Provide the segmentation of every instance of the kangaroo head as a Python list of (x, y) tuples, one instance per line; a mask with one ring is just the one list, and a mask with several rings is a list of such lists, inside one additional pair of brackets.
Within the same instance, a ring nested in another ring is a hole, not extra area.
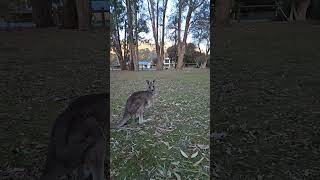
[(148, 91), (153, 93), (154, 95), (155, 91), (155, 80), (152, 81), (146, 80), (148, 87), (147, 85), (147, 89)]

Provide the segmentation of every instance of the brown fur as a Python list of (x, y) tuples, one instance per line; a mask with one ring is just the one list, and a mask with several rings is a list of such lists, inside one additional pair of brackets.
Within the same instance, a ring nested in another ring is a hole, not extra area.
[(155, 80), (150, 82), (150, 81), (147, 80), (148, 87), (147, 91), (138, 91), (133, 93), (128, 99), (126, 103), (126, 104), (123, 117), (121, 121), (118, 125), (118, 127), (122, 127), (123, 126), (127, 123), (130, 118), (134, 118), (139, 117), (139, 123), (143, 123), (144, 122), (143, 118), (143, 114), (145, 110), (151, 107), (153, 103), (153, 98), (155, 91), (155, 85), (154, 87)]
[[(110, 95), (105, 93), (103, 94), (95, 94), (83, 96), (78, 98), (69, 105), (68, 108), (59, 115), (54, 124), (52, 130), (48, 150), (46, 166), (41, 180), (51, 180), (58, 179), (58, 177), (69, 174), (76, 169), (85, 170), (85, 167), (93, 169), (92, 176), (97, 178), (93, 180), (100, 180), (104, 179), (103, 174), (103, 168), (105, 152), (104, 151), (105, 146), (104, 131), (109, 128), (106, 127), (108, 119), (108, 108), (107, 103)], [(88, 160), (92, 158), (94, 162)]]

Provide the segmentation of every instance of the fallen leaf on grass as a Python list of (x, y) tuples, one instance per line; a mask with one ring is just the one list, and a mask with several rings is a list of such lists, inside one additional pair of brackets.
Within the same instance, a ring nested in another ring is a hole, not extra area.
[(181, 176), (175, 172), (173, 172), (177, 179), (177, 180), (181, 180)]
[(197, 152), (191, 155), (191, 158), (195, 158), (198, 154), (198, 150)]
[(197, 166), (203, 161), (204, 157), (203, 156), (200, 160), (193, 164), (193, 166)]
[(199, 144), (197, 144), (198, 147), (203, 150), (209, 149), (209, 145)]
[(170, 179), (172, 176), (172, 174), (170, 170), (169, 171), (168, 169), (167, 174)]
[(164, 172), (162, 170), (158, 169), (159, 172), (161, 176), (165, 176)]
[(162, 142), (168, 147), (168, 151), (169, 150), (173, 148), (173, 146), (170, 146), (168, 142), (162, 141), (160, 142)]
[(178, 166), (180, 162), (178, 161), (174, 161), (176, 162), (171, 162), (172, 165)]
[(181, 154), (186, 158), (189, 158), (187, 154), (183, 151), (180, 149)]

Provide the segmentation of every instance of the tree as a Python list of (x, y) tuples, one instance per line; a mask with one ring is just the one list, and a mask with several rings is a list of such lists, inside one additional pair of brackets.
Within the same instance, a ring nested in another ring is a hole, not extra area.
[(232, 0), (216, 0), (215, 3), (215, 23), (221, 25), (230, 23), (229, 22), (229, 17), (232, 6)]
[(312, 0), (307, 12), (307, 18), (315, 19), (319, 20), (320, 18), (320, 1), (316, 0)]
[(150, 50), (147, 48), (145, 49), (140, 50), (139, 54), (141, 58), (141, 59), (146, 60), (150, 60), (151, 54)]
[(117, 57), (119, 61), (121, 70), (127, 70), (126, 64), (123, 53), (123, 50), (120, 37), (120, 31), (123, 30), (125, 25), (124, 26), (125, 16), (124, 18), (125, 12), (125, 8), (120, 0), (113, 0), (111, 4), (112, 24), (111, 29), (112, 27), (112, 33), (111, 37), (112, 41), (112, 47), (117, 56)]
[(194, 15), (194, 19), (192, 23), (193, 24), (190, 29), (191, 33), (192, 33), (193, 37), (197, 43), (198, 48), (201, 54), (202, 51), (200, 47), (200, 43), (205, 43), (206, 47), (204, 56), (201, 56), (201, 68), (206, 68), (209, 57), (210, 47), (210, 5), (208, 1), (205, 1), (201, 7), (199, 9)]
[(32, 16), (33, 22), (37, 25), (35, 26), (40, 28), (43, 27), (49, 27), (53, 25), (52, 12), (52, 0), (31, 0), (32, 10)]
[(202, 60), (198, 58), (202, 56), (201, 52), (195, 50), (198, 49), (196, 45), (192, 43), (187, 43), (186, 46), (186, 52), (184, 56), (184, 60), (183, 58), (184, 63), (197, 63), (197, 61)]
[(160, 48), (160, 60), (159, 65), (161, 70), (162, 69), (164, 58), (164, 46), (165, 42), (164, 41), (165, 35), (164, 31), (165, 33), (165, 24), (166, 12), (167, 8), (168, 0), (163, 0), (163, 4), (162, 19), (162, 36)]
[[(204, 59), (203, 58), (205, 54), (202, 53), (198, 51), (195, 50), (198, 49), (196, 45), (192, 43), (188, 43), (187, 45), (186, 43), (186, 53), (184, 54), (183, 61), (185, 63), (197, 63), (201, 61), (201, 64)], [(177, 60), (176, 56), (177, 50), (177, 45), (173, 45), (167, 49), (168, 57), (173, 60), (175, 61)]]
[(305, 21), (306, 19), (307, 11), (311, 3), (311, 0), (291, 0), (291, 7), (289, 19), (291, 21), (297, 20), (298, 21)]
[[(149, 31), (146, 22), (145, 15), (141, 12), (143, 12), (143, 6), (141, 2), (143, 2), (140, 0), (125, 0), (125, 4), (127, 13), (127, 23), (125, 27), (126, 40), (125, 49), (128, 49), (129, 58), (130, 60), (129, 69), (137, 71), (138, 69), (138, 61), (139, 57), (138, 50), (138, 46), (139, 40), (144, 39), (138, 34), (145, 31), (147, 33)], [(127, 55), (125, 50), (125, 52), (125, 60)]]
[[(190, 23), (192, 15), (197, 8), (200, 7), (205, 0), (179, 0), (178, 3), (177, 8), (178, 6), (177, 21), (178, 26), (177, 33), (177, 54), (178, 56), (177, 69), (180, 70), (182, 69), (184, 64), (183, 61), (184, 56), (185, 52), (185, 48), (188, 34), (189, 33)], [(182, 30), (182, 19), (183, 11), (188, 7), (185, 23), (184, 31), (183, 32), (183, 36), (181, 40)]]
[(64, 28), (70, 29), (74, 29), (78, 28), (78, 18), (76, 6), (76, 0), (64, 0), (63, 11), (63, 23), (62, 23)]
[(172, 60), (176, 62), (177, 62), (177, 45), (173, 45), (173, 46), (167, 48), (168, 57)]
[(110, 17), (109, 19), (110, 15), (110, 8), (108, 5), (106, 10), (107, 12), (106, 27), (106, 51), (107, 53), (106, 54), (107, 64), (110, 68), (110, 63), (109, 59), (111, 58), (111, 52), (110, 54), (111, 49), (110, 44), (111, 46), (110, 40), (111, 42), (111, 28)]
[(1, 0), (0, 3), (0, 18), (4, 18), (7, 22), (9, 25), (8, 19), (9, 21), (8, 17), (9, 19), (9, 0)]
[[(174, 41), (174, 46), (170, 47), (173, 48), (173, 47), (176, 49), (171, 49), (169, 48), (167, 49), (168, 57), (175, 62), (177, 62), (178, 58), (177, 51), (176, 46), (177, 48), (177, 44), (178, 38), (177, 39), (178, 32), (178, 20), (177, 16), (169, 16), (168, 20), (167, 31), (168, 36), (167, 37), (172, 41)], [(171, 51), (171, 53), (168, 52)], [(173, 29), (173, 33), (172, 31)], [(173, 53), (174, 51), (174, 55)]]
[(90, 28), (91, 22), (91, 0), (76, 0), (76, 4), (78, 20), (78, 26), (80, 30), (88, 30)]
[(81, 30), (87, 30), (90, 28), (91, 22), (91, 13), (92, 15), (91, 8), (91, 0), (64, 0), (63, 3), (64, 3), (63, 8), (63, 27), (69, 29), (74, 29), (78, 28)]
[(128, 26), (127, 27), (128, 39), (128, 43), (129, 49), (128, 47), (130, 54), (130, 59), (129, 70), (137, 70), (137, 59), (135, 59), (135, 52), (136, 50), (134, 46), (133, 31), (133, 23), (134, 9), (132, 3), (134, 3), (134, 2), (129, 0), (125, 0), (126, 4)]
[[(153, 34), (154, 39), (156, 48), (157, 60), (157, 70), (161, 70), (163, 65), (164, 55), (164, 50), (165, 24), (166, 12), (168, 1), (169, 0), (162, 0), (163, 4), (162, 3), (162, 7), (159, 7), (160, 0), (147, 0), (148, 4), (148, 10), (151, 21)], [(161, 21), (161, 13), (162, 15), (162, 23), (161, 25), (162, 27), (161, 32), (162, 32), (160, 35), (159, 25), (159, 21)]]

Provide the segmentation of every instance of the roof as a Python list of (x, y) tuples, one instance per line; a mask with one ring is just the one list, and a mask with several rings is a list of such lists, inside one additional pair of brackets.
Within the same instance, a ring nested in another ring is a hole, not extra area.
[(142, 60), (143, 61), (139, 61), (138, 64), (141, 65), (147, 65), (151, 63), (150, 61)]

